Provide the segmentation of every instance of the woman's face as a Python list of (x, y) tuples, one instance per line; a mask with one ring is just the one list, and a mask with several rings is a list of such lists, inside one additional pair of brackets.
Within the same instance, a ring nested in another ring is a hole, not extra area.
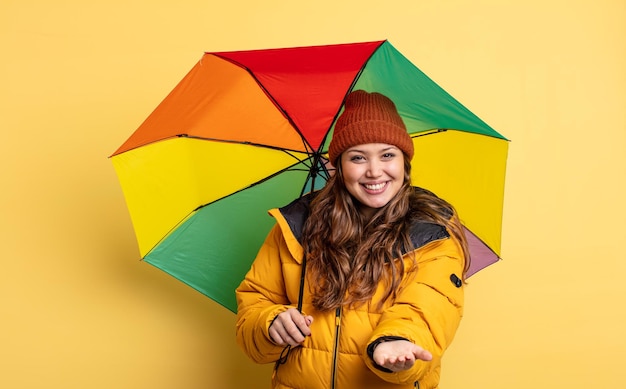
[(355, 146), (348, 149), (340, 155), (344, 184), (351, 195), (361, 203), (363, 212), (366, 217), (371, 217), (377, 209), (386, 205), (400, 190), (404, 181), (404, 157), (402, 151), (393, 145), (378, 143), (369, 143)]

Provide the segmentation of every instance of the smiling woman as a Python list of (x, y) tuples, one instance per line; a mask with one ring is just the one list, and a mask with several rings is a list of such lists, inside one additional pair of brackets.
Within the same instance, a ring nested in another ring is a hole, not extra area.
[(242, 349), (255, 361), (261, 363), (275, 362), (273, 388), (300, 388), (305, 381), (310, 388), (358, 387), (363, 388), (436, 388), (439, 382), (441, 358), (452, 340), (461, 319), (463, 308), (463, 283), (469, 264), (467, 241), (454, 208), (428, 191), (411, 186), (410, 173), (414, 146), (393, 102), (385, 95), (357, 90), (347, 96), (344, 111), (337, 121), (329, 150), (329, 159), (337, 171), (324, 188), (293, 202), (286, 207), (270, 211), (277, 221), (244, 280), (237, 290), (238, 310), (237, 337)]

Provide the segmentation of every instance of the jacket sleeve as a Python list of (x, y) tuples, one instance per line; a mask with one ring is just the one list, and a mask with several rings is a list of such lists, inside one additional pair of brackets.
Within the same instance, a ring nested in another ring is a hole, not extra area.
[(268, 235), (258, 254), (245, 278), (236, 290), (236, 295), (238, 307), (236, 329), (237, 342), (246, 355), (258, 363), (269, 363), (278, 360), (283, 347), (274, 344), (269, 335), (268, 330), (271, 323), (278, 314), (290, 308), (285, 289), (285, 285), (282, 271), (281, 256), (283, 238), (279, 227), (275, 226)]
[(451, 238), (442, 241), (432, 242), (422, 249), (416, 251), (417, 257), (417, 272), (402, 289), (392, 305), (384, 311), (367, 344), (368, 345), (385, 338), (404, 338), (431, 352), (433, 356), (432, 361), (417, 361), (411, 369), (399, 372), (389, 372), (374, 363), (367, 351), (367, 346), (363, 353), (363, 358), (369, 369), (386, 381), (401, 384), (410, 384), (421, 379), (440, 363), (441, 357), (453, 339), (463, 314), (463, 300), (464, 296), (463, 285), (459, 282), (464, 266), (464, 261), (461, 248), (455, 239)]

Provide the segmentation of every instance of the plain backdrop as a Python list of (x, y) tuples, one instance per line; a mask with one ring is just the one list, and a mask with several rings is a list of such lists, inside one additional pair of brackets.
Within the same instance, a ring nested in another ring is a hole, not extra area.
[(489, 389), (621, 387), (626, 380), (625, 256), (622, 244), (626, 241), (626, 0), (568, 1), (564, 0), (318, 1), (96, 0), (1, 0), (0, 13), (0, 388), (268, 388), (271, 366), (254, 366), (237, 348), (234, 337), (234, 314), (141, 260), (126, 206), (109, 155), (130, 135), (205, 52), (354, 42), (387, 39), (431, 78), (498, 131), (511, 139), (506, 185), (502, 261), (470, 278), (465, 316), (457, 336), (443, 362), (441, 388)]

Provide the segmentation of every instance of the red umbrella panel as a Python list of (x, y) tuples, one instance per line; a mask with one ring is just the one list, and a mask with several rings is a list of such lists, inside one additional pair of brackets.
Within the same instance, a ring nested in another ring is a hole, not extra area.
[(243, 278), (274, 221), (267, 214), (268, 209), (285, 205), (300, 196), (324, 185), (332, 170), (325, 157), (335, 121), (349, 92), (358, 89), (383, 93), (394, 101), (413, 139), (415, 150), (412, 173), (413, 184), (433, 191), (456, 207), (467, 230), (472, 260), (470, 275), (499, 259), (504, 186), (508, 141), (436, 84), (386, 41), (245, 51), (205, 53), (200, 60), (145, 121), (111, 157), (124, 192), (142, 258), (190, 285), (231, 310), (236, 310), (234, 290)]

